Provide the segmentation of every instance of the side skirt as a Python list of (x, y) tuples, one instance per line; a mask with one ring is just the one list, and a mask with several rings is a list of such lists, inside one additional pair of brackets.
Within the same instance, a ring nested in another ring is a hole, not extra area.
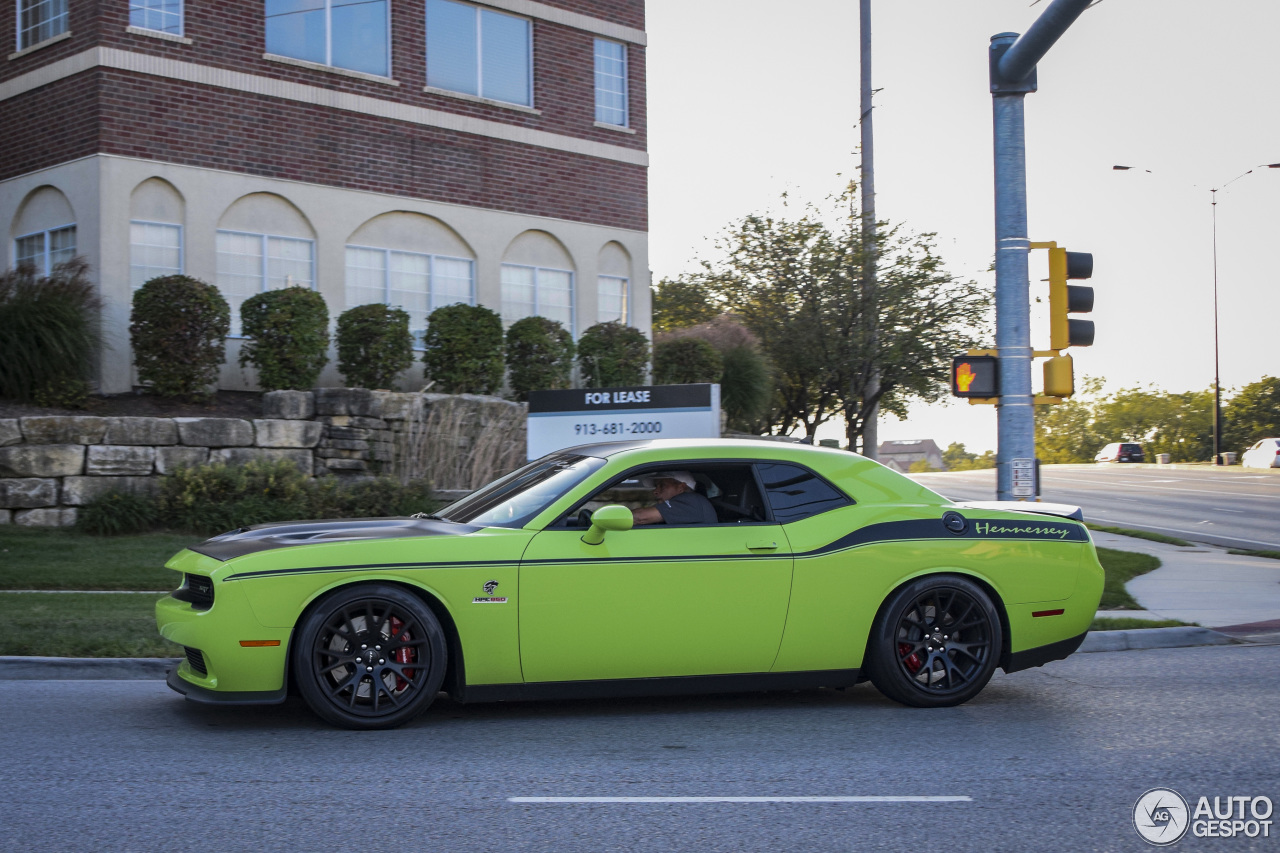
[(861, 680), (859, 669), (697, 676), (582, 681), (467, 685), (454, 696), (455, 700), (466, 703), (555, 699), (583, 699), (708, 694), (810, 689), (822, 687), (841, 688), (852, 686)]
[(1083, 642), (1088, 632), (1086, 631), (1078, 636), (1043, 646), (1033, 648), (1010, 654), (1008, 664), (1003, 666), (1004, 672), (1009, 673), (1040, 666), (1052, 661), (1064, 659), (1076, 651)]

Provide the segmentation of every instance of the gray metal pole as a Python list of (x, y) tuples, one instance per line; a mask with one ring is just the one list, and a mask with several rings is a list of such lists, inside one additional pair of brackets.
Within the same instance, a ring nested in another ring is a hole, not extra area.
[[(996, 342), (999, 358), (1001, 393), (998, 409), (997, 500), (1016, 500), (1013, 490), (1013, 460), (1035, 458), (1034, 416), (1031, 377), (1030, 313), (1028, 264), (1029, 242), (1027, 222), (1024, 118), (1024, 98), (1029, 86), (1014, 86), (1012, 91), (993, 91), (995, 200)], [(1016, 33), (1004, 33), (991, 37), (992, 53), (1002, 52), (1015, 41)]]
[[(860, 101), (862, 234), (864, 256), (863, 265), (864, 286), (870, 296), (872, 311), (876, 309), (877, 263), (878, 245), (875, 208), (873, 116), (873, 97), (871, 67), (871, 0), (860, 0)], [(874, 460), (878, 459), (878, 404), (871, 407), (862, 414), (864, 423), (862, 437), (863, 455)], [(875, 367), (866, 388), (867, 394), (872, 395), (879, 390), (879, 371)], [(878, 318), (873, 315), (871, 334), (874, 342), (877, 335)]]

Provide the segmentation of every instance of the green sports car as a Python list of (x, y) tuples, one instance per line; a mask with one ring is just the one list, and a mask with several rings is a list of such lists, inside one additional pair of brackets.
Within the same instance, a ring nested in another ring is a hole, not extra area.
[[(432, 514), (411, 517), (265, 524), (235, 530), (178, 553), (166, 566), (182, 574), (181, 587), (156, 605), (159, 631), (187, 652), (167, 683), (191, 700), (214, 703), (276, 703), (294, 687), (320, 717), (341, 727), (384, 728), (403, 724), (425, 709), (442, 688), (460, 702), (851, 686), (868, 678), (886, 695), (910, 706), (951, 706), (974, 697), (998, 667), (1009, 673), (1065, 657), (1078, 648), (1096, 612), (1104, 573), (1078, 509), (1040, 504), (955, 503), (870, 460), (845, 451), (754, 440), (649, 440), (587, 445), (547, 455)], [(659, 523), (632, 524), (656, 515), (641, 508), (652, 480), (706, 514), (695, 518), (664, 509)]]

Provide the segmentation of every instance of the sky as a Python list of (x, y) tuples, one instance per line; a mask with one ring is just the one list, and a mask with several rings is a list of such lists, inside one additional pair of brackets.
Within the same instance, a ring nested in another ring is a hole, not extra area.
[[(1213, 209), (1210, 191), (1254, 169), (1217, 193), (1217, 261), (1221, 381), (1224, 392), (1280, 371), (1280, 271), (1274, 247), (1280, 224), (1280, 170), (1254, 167), (1280, 161), (1280, 67), (1274, 42), (1280, 30), (1280, 3), (1268, 0), (1104, 0), (1081, 16), (1038, 65), (1039, 91), (1026, 97), (1029, 238), (1094, 254), (1096, 345), (1072, 350), (1076, 376), (1105, 377), (1107, 392), (1148, 384), (1173, 392), (1210, 388), (1214, 377)], [(783, 192), (792, 210), (826, 199), (859, 173), (858, 0), (647, 0), (647, 100), (650, 164), (650, 264), (654, 282), (694, 270), (729, 224), (752, 212), (778, 212)], [(917, 232), (936, 232), (939, 252), (955, 275), (995, 287), (989, 268), (994, 251), (991, 95), (988, 90), (987, 51), (992, 34), (1025, 31), (1049, 3), (1027, 0), (872, 0), (876, 208), (878, 216)], [(881, 419), (880, 440), (932, 438), (943, 447), (957, 440), (973, 451), (996, 449), (995, 408), (950, 401), (912, 407), (909, 420)], [(1032, 297), (1045, 293), (1046, 252), (1031, 253)], [(1047, 315), (1034, 311), (1032, 346), (1048, 348)], [(838, 437), (843, 429), (834, 426), (819, 437)]]

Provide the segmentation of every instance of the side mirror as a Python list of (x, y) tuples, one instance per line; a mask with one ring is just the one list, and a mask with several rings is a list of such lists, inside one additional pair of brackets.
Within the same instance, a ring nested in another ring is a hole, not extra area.
[(581, 538), (584, 543), (591, 545), (599, 545), (604, 541), (606, 531), (626, 531), (632, 528), (634, 521), (630, 508), (619, 505), (608, 505), (594, 512), (591, 518), (591, 527)]

